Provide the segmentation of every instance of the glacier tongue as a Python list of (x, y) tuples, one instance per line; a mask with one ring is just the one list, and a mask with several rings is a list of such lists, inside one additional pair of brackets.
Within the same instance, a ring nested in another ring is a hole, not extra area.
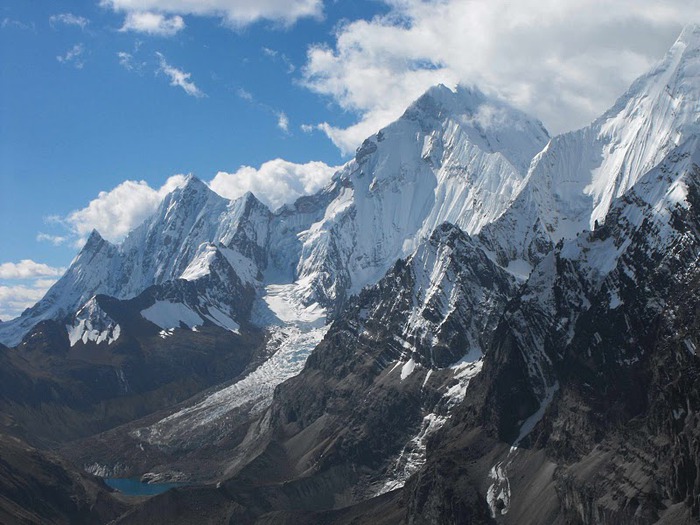
[(209, 395), (202, 400), (171, 415), (148, 427), (135, 430), (132, 435), (153, 445), (172, 445), (179, 440), (191, 439), (192, 431), (208, 432), (210, 426), (224, 421), (226, 415), (243, 407), (249, 415), (256, 415), (269, 406), (276, 386), (299, 373), (311, 352), (322, 339), (328, 329), (324, 309), (317, 305), (306, 305), (301, 302), (302, 293), (297, 283), (268, 285), (254, 307), (253, 321), (269, 328), (267, 351), (272, 355), (267, 360), (240, 380)]

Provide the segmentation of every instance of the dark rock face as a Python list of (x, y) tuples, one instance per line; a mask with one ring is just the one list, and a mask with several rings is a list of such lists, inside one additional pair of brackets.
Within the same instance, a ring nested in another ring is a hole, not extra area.
[(94, 524), (111, 522), (128, 509), (128, 505), (117, 497), (98, 479), (78, 471), (54, 455), (39, 451), (16, 438), (0, 433), (0, 522), (8, 524), (18, 523), (27, 524)]
[[(698, 519), (698, 393), (700, 366), (697, 353), (700, 269), (698, 167), (693, 164), (683, 176), (688, 191), (687, 206), (671, 206), (668, 215), (659, 215), (635, 190), (620, 199), (601, 228), (560, 245), (540, 263), (517, 298), (507, 308), (495, 333), (481, 374), (473, 380), (467, 397), (448, 424), (429, 445), (428, 463), (420, 475), (430, 477), (426, 485), (439, 487), (444, 474), (441, 465), (450, 460), (459, 464), (448, 477), (456, 481), (463, 470), (484, 497), (492, 480), (484, 474), (488, 464), (474, 466), (458, 458), (469, 458), (482, 443), (464, 441), (469, 432), (484, 431), (493, 438), (520, 445), (518, 451), (499, 454), (490, 465), (502, 464), (509, 481), (509, 509), (497, 501), (491, 512), (503, 523), (538, 523), (539, 516), (523, 511), (533, 497), (552, 521), (571, 523), (618, 523), (693, 522)], [(526, 481), (544, 474), (547, 468), (532, 469), (532, 459), (540, 450), (556, 467), (546, 474), (541, 495), (532, 494)], [(590, 262), (597, 255), (617, 250), (618, 254), (606, 275), (592, 269)], [(540, 423), (523, 437), (524, 421), (543, 406)], [(420, 481), (413, 479), (409, 506), (427, 499), (414, 485)], [(461, 520), (458, 510), (433, 522)], [(437, 487), (428, 498), (442, 498), (443, 489)], [(557, 392), (547, 401), (544, 391), (555, 386)], [(678, 174), (669, 174), (669, 186)], [(629, 218), (642, 216), (635, 225)]]
[[(386, 467), (387, 459), (397, 454), (412, 432), (418, 428), (425, 412), (441, 402), (436, 386), (450, 380), (451, 372), (447, 367), (474, 349), (486, 348), (487, 335), (495, 324), (498, 311), (516, 290), (513, 279), (490, 261), (468, 236), (453, 226), (445, 225), (438, 229), (422, 250), (407, 261), (398, 261), (392, 270), (375, 286), (368, 288), (349, 303), (322, 342), (309, 358), (303, 373), (278, 387), (272, 409), (272, 425), (288, 439), (320, 424), (323, 430), (314, 430), (315, 438), (306, 442), (308, 452), (323, 443), (323, 448), (316, 451), (318, 464), (313, 468), (322, 470), (325, 465), (348, 462), (356, 468), (376, 473)], [(397, 360), (410, 358), (421, 367), (406, 378), (396, 367)], [(432, 271), (437, 265), (443, 270), (443, 281), (431, 283), (425, 280), (425, 269)], [(450, 285), (452, 303), (448, 303), (449, 294), (443, 291)], [(411, 317), (418, 320), (413, 327), (406, 321)], [(429, 370), (434, 383), (425, 380)], [(429, 284), (437, 289), (430, 293)]]

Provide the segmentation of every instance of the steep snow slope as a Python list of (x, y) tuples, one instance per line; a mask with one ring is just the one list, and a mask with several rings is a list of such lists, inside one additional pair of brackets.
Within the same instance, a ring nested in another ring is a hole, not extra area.
[[(236, 248), (239, 253), (264, 268), (265, 263), (264, 248), (268, 238), (269, 210), (249, 193), (232, 202), (219, 196), (198, 179), (191, 177), (184, 187), (175, 190), (166, 197), (154, 215), (128, 235), (118, 249), (123, 262), (117, 289), (101, 292), (120, 298), (135, 296), (151, 284), (158, 284), (181, 277), (191, 279), (205, 271), (206, 264), (193, 262), (200, 257), (206, 259), (213, 249), (203, 247), (204, 244)], [(251, 269), (247, 268), (244, 273), (249, 275)]]
[(303, 244), (297, 270), (299, 278), (310, 278), (308, 298), (331, 303), (379, 279), (397, 258), (408, 256), (442, 222), (452, 222), (469, 233), (475, 233), (502, 214), (519, 191), (531, 159), (546, 143), (548, 135), (539, 122), (475, 89), (459, 88), (455, 93), (442, 85), (431, 89), (411, 106), (401, 118), (364, 142), (355, 156), (334, 178), (337, 195), (326, 208), (323, 217), (299, 235)]
[(555, 242), (563, 237), (570, 237), (583, 229), (592, 229), (596, 221), (603, 222), (613, 199), (620, 196), (630, 189), (642, 175), (658, 164), (672, 149), (700, 131), (698, 105), (700, 97), (700, 26), (688, 26), (661, 62), (648, 73), (639, 78), (611, 109), (586, 129), (556, 138), (542, 154), (531, 176), (533, 190), (542, 216)]
[(583, 129), (554, 137), (533, 161), (522, 190), (506, 213), (482, 230), (481, 241), (491, 250), (501, 265), (516, 264), (526, 268), (541, 259), (559, 240), (572, 238), (582, 231), (593, 229), (604, 221), (613, 200), (628, 191), (642, 176), (659, 163), (676, 147), (700, 131), (700, 115), (697, 102), (700, 98), (700, 27), (691, 25), (686, 28), (666, 55), (651, 71), (637, 79), (626, 93), (605, 114)]

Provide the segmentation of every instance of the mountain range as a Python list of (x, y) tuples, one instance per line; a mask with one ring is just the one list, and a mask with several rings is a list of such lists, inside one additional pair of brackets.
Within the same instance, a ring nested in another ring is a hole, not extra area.
[[(551, 137), (540, 122), (475, 87), (432, 87), (396, 121), (365, 140), (324, 190), (272, 211), (250, 193), (230, 202), (193, 177), (164, 198), (156, 212), (117, 245), (93, 232), (64, 275), (39, 302), (16, 319), (0, 323), (0, 450), (13, 459), (0, 473), (0, 515), (17, 522), (218, 523), (696, 523), (700, 517), (700, 317), (700, 27), (688, 26), (663, 59), (630, 87), (606, 113), (581, 130)], [(95, 477), (183, 483), (180, 487), (142, 501), (112, 492)], [(51, 486), (49, 504), (39, 509), (28, 495)]]

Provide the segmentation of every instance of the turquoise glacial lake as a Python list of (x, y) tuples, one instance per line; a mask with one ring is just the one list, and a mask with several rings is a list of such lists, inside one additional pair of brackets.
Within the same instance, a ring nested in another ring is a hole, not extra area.
[(139, 478), (103, 478), (103, 481), (109, 486), (126, 495), (135, 496), (150, 496), (163, 493), (172, 488), (184, 486), (186, 483), (142, 483)]

